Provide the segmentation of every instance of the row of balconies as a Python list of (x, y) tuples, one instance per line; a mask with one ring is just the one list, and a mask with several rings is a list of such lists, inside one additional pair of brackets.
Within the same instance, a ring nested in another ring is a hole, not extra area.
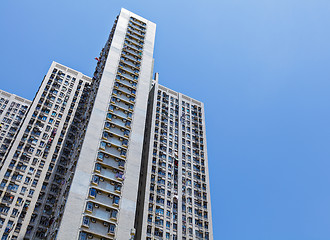
[[(117, 75), (115, 81), (121, 85), (125, 86), (129, 88), (131, 87), (132, 88), (136, 90), (137, 83), (137, 79), (133, 79), (129, 78), (126, 77), (121, 75)], [(114, 88), (116, 88), (118, 85), (115, 84)]]
[(120, 83), (116, 82), (114, 84), (114, 90), (118, 91), (116, 92), (121, 92), (125, 94), (128, 94), (132, 96), (136, 96), (136, 87), (134, 86), (129, 86), (124, 83)]
[(128, 29), (130, 29), (136, 32), (142, 36), (144, 36), (146, 31), (145, 32), (145, 28), (142, 27), (132, 21), (130, 21), (128, 25)]
[(129, 24), (134, 25), (132, 26), (137, 26), (135, 27), (142, 31), (146, 31), (146, 25), (145, 23), (131, 17), (131, 20), (130, 18)]
[[(123, 52), (125, 54), (129, 53), (131, 55), (137, 59), (139, 60), (137, 61), (141, 61), (142, 55), (143, 54), (142, 51), (138, 50), (136, 50), (133, 48), (129, 46), (125, 46)], [(134, 67), (133, 72), (135, 73), (140, 70), (139, 67)], [(140, 63), (137, 63), (137, 65), (140, 65)]]
[(125, 40), (129, 41), (138, 46), (139, 47), (143, 48), (143, 46), (144, 42), (141, 40), (133, 37), (129, 35), (126, 35), (125, 38)]
[(87, 240), (91, 239), (100, 240), (112, 240), (114, 239), (113, 237), (115, 236), (105, 236), (95, 232), (93, 232), (88, 229), (87, 230), (85, 229), (84, 231), (80, 232), (78, 240)]
[(140, 35), (142, 34), (138, 32), (129, 27), (128, 27), (126, 35), (126, 37), (131, 37), (137, 40), (137, 41), (141, 41), (142, 45), (144, 41), (144, 35)]
[[(123, 181), (124, 179), (123, 173), (125, 161), (123, 160), (118, 160), (118, 162), (117, 162), (113, 160), (108, 160), (107, 158), (103, 158), (105, 159), (101, 161), (103, 162), (98, 162), (95, 166), (95, 167), (94, 171), (102, 175), (112, 181), (116, 180), (119, 181)], [(98, 161), (100, 161), (100, 159), (98, 156)]]
[[(105, 130), (102, 136), (102, 140), (100, 144), (100, 150), (97, 159), (98, 162), (95, 166), (94, 170), (97, 174), (93, 176), (91, 184), (95, 186), (90, 189), (89, 198), (106, 203), (110, 201), (104, 201), (102, 195), (108, 193), (113, 199), (113, 206), (118, 207), (119, 205), (119, 196), (114, 195), (113, 192), (116, 191), (120, 193), (121, 184), (115, 182), (124, 180), (123, 172), (124, 168), (127, 148), (131, 122), (125, 118), (131, 118), (131, 114), (135, 101), (136, 81), (138, 78), (138, 68), (129, 64), (121, 63), (115, 83), (110, 105), (109, 106), (109, 111), (105, 125)], [(122, 59), (122, 61), (131, 61), (135, 66), (140, 62), (139, 53), (126, 46), (126, 55)], [(92, 217), (84, 216), (84, 218), (82, 226), (90, 228), (89, 220), (95, 219), (94, 213)], [(93, 212), (92, 206), (90, 202), (86, 207), (86, 211)], [(108, 234), (114, 234), (115, 224), (109, 226), (113, 231), (108, 231)], [(129, 91), (125, 90), (126, 87)], [(93, 222), (96, 223), (97, 219)], [(109, 183), (115, 183), (113, 185)]]
[(132, 24), (129, 23), (128, 26), (128, 33), (133, 32), (133, 34), (135, 34), (139, 39), (144, 40), (145, 35), (145, 31), (143, 30), (141, 30)]
[[(122, 50), (124, 51), (122, 52), (121, 57), (127, 59), (125, 60), (130, 60), (135, 64), (140, 64), (141, 62), (141, 56), (136, 54), (137, 53), (133, 53), (126, 50)], [(132, 74), (132, 79), (138, 79), (133, 77), (137, 74)], [(122, 69), (121, 71), (120, 68), (118, 72), (121, 73)], [(129, 74), (128, 76), (130, 76)]]
[(139, 44), (137, 44), (137, 43), (127, 39), (128, 38), (125, 38), (125, 42), (124, 43), (134, 49), (138, 51), (142, 51), (143, 49), (143, 47)]
[(101, 220), (97, 218), (86, 215), (86, 216), (83, 217), (82, 226), (86, 229), (83, 231), (89, 232), (89, 234), (99, 236), (105, 237), (106, 236), (114, 236), (115, 234), (116, 225), (113, 223), (107, 221)]
[[(120, 98), (118, 101), (116, 98), (116, 102), (110, 104), (108, 110), (110, 113), (108, 114), (107, 115), (107, 120), (111, 121), (112, 119), (112, 115), (111, 113), (113, 113), (117, 116), (120, 116), (122, 119), (122, 121), (126, 121), (126, 120), (122, 118), (130, 118), (133, 116), (128, 112), (133, 112), (134, 104), (132, 104), (124, 102), (120, 102)], [(124, 114), (120, 113), (123, 112)], [(125, 113), (126, 115), (126, 116), (124, 115)], [(122, 111), (117, 111), (120, 110)]]
[(144, 22), (137, 19), (133, 17), (130, 17), (130, 23), (132, 21), (137, 24), (141, 26), (141, 27), (145, 27), (146, 26), (146, 22), (145, 24)]
[(115, 208), (92, 202), (93, 201), (88, 201), (86, 204), (85, 212), (89, 215), (88, 216), (96, 218), (102, 221), (110, 222), (110, 223), (118, 221), (117, 220), (118, 210)]

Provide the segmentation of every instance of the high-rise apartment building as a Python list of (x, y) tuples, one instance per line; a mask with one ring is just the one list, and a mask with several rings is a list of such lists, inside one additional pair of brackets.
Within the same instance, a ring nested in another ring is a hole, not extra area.
[(0, 90), (0, 169), (1, 167), (6, 153), (9, 149), (12, 142), (24, 118), (28, 108), (31, 103), (31, 101), (10, 93)]
[(88, 126), (77, 164), (73, 181), (66, 205), (58, 235), (58, 239), (86, 239), (92, 237), (96, 239), (128, 239), (135, 234), (134, 222), (140, 170), (148, 96), (151, 84), (153, 65), (153, 53), (155, 34), (155, 24), (123, 8), (115, 23), (109, 38), (100, 56), (97, 69), (94, 78), (98, 88)]
[(137, 239), (212, 239), (212, 225), (208, 171), (206, 145), (204, 110), (203, 103), (160, 85), (156, 79), (149, 97), (148, 111), (141, 171), (137, 215), (136, 219)]
[(84, 97), (83, 91), (91, 84), (91, 78), (57, 63), (53, 62), (39, 89), (13, 142), (0, 171), (0, 231), (1, 239), (23, 239), (24, 234), (26, 239), (36, 239), (45, 237), (56, 206), (54, 204), (67, 180), (65, 177), (69, 170), (61, 164), (59, 156), (64, 150), (64, 156), (68, 142), (63, 140), (70, 136), (71, 130), (78, 105)]
[(202, 103), (158, 84), (158, 80), (152, 80), (153, 64), (153, 54), (156, 25), (145, 19), (123, 8), (113, 25), (109, 38), (99, 57), (93, 79), (54, 61), (41, 85), (11, 146), (6, 151), (6, 158), (0, 173), (0, 238), (5, 239), (35, 239), (88, 240), (165, 239), (178, 240), (213, 239), (206, 146), (204, 108)]

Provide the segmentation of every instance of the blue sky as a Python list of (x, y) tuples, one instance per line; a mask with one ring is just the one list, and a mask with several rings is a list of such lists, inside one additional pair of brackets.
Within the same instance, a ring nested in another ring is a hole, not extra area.
[(155, 71), (160, 72), (160, 83), (204, 102), (206, 107), (207, 135), (211, 185), (214, 234), (215, 240), (330, 240), (330, 234), (330, 20), (330, 0), (270, 0), (138, 1), (108, 1), (104, 0), (84, 1), (23, 1), (1, 1), (0, 6), (0, 59), (1, 89), (32, 99), (43, 77), (54, 60), (91, 76), (96, 64), (94, 59), (99, 53), (107, 38), (115, 17), (123, 7), (157, 23), (155, 51)]

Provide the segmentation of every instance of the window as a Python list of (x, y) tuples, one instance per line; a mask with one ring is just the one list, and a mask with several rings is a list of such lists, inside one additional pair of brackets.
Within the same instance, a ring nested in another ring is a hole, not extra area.
[(33, 195), (34, 191), (35, 190), (30, 189), (32, 190), (30, 190), (28, 195), (31, 196)]
[(87, 233), (83, 232), (80, 232), (79, 239), (80, 240), (87, 240)]
[(118, 211), (116, 210), (112, 210), (110, 216), (111, 218), (116, 219), (117, 219), (117, 215)]
[(21, 194), (24, 194), (26, 190), (26, 187), (22, 187), (21, 190)]
[(8, 181), (3, 180), (0, 185), (1, 188), (5, 187), (7, 182)]
[(119, 202), (120, 198), (117, 196), (113, 196), (113, 204), (119, 204)]
[(169, 228), (170, 228), (170, 222), (168, 221), (166, 221), (166, 227)]
[(170, 217), (171, 216), (171, 212), (168, 210), (166, 214), (167, 217)]
[(32, 162), (32, 165), (36, 165), (36, 164), (38, 161), (37, 157), (36, 159), (35, 157)]
[(87, 202), (86, 207), (86, 211), (91, 212), (93, 211), (93, 203), (91, 202)]
[(39, 156), (41, 154), (41, 150), (39, 149), (37, 149), (36, 154), (36, 156)]
[(16, 192), (19, 186), (15, 184), (9, 184), (8, 189), (12, 191)]
[(95, 175), (92, 177), (92, 182), (94, 185), (98, 185), (99, 181), (99, 177)]
[(157, 208), (156, 210), (156, 214), (164, 215), (164, 210), (160, 208)]
[(103, 160), (104, 158), (104, 154), (102, 153), (98, 153), (98, 158), (99, 160)]
[(16, 202), (16, 205), (21, 205), (22, 203), (22, 198), (18, 198)]
[(84, 216), (83, 219), (83, 224), (82, 222), (83, 226), (89, 227), (90, 222), (90, 218), (86, 216)]
[(25, 183), (27, 183), (27, 185), (30, 181), (31, 180), (30, 177), (26, 177), (25, 180), (24, 184)]
[(23, 164), (21, 167), (21, 170), (25, 171), (27, 167), (27, 166)]
[(91, 187), (89, 195), (91, 198), (95, 198), (97, 196), (97, 192), (96, 189), (92, 188)]
[(107, 145), (105, 141), (104, 143), (103, 140), (100, 144), (100, 148), (105, 149), (106, 145)]
[(29, 174), (33, 174), (34, 172), (34, 168), (32, 167), (30, 167), (28, 172)]
[(115, 225), (114, 224), (110, 224), (109, 227), (108, 232), (110, 233), (114, 233), (115, 231)]
[(5, 174), (5, 177), (9, 177), (11, 173), (11, 171), (7, 171)]

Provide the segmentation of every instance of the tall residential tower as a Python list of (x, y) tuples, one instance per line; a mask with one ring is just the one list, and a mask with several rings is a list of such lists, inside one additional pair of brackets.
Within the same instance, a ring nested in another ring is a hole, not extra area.
[(22, 122), (31, 103), (31, 101), (10, 93), (0, 90), (0, 168), (1, 168), (6, 153), (9, 149)]
[(99, 86), (94, 100), (94, 104), (75, 171), (73, 181), (66, 205), (58, 235), (58, 239), (86, 239), (90, 237), (97, 239), (128, 239), (135, 234), (134, 221), (136, 207), (140, 169), (141, 162), (148, 95), (151, 85), (153, 66), (153, 54), (155, 34), (155, 24), (123, 8), (115, 23), (108, 40), (100, 56), (93, 83)]
[[(84, 95), (82, 93), (84, 88), (89, 86), (92, 79), (64, 66), (53, 62), (39, 89), (11, 146), (8, 150), (5, 160), (0, 171), (0, 231), (1, 239), (23, 239), (24, 234), (26, 239), (43, 239), (47, 233), (53, 217), (56, 206), (55, 201), (66, 182), (65, 176), (71, 170), (61, 164), (59, 156), (65, 149), (64, 140), (68, 137), (79, 102)], [(69, 146), (70, 149), (75, 146)]]
[(144, 239), (148, 240), (155, 239), (213, 239), (208, 169), (205, 128), (204, 107), (202, 103), (158, 84), (156, 79), (149, 96), (149, 101), (145, 137), (140, 180), (140, 188), (138, 202), (138, 210), (136, 219), (137, 239)]

